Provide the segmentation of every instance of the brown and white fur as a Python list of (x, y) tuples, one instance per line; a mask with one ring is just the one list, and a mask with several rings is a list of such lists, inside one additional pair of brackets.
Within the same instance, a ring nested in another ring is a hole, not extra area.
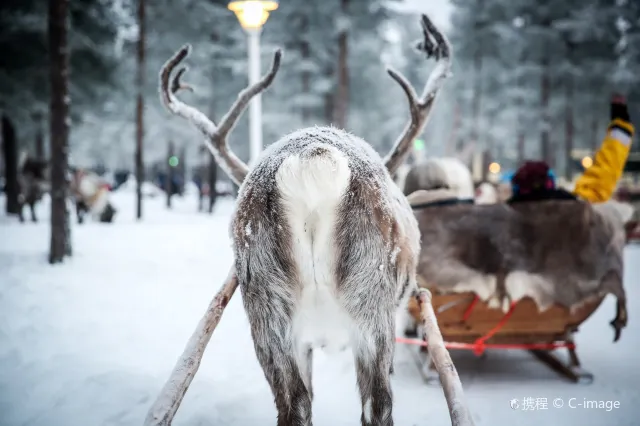
[[(424, 285), (434, 286), (442, 293), (474, 292), (491, 307), (507, 310), (510, 302), (515, 302), (525, 297), (534, 299), (541, 311), (555, 304), (573, 309), (590, 299), (612, 293), (618, 300), (616, 317), (612, 323), (616, 331), (616, 341), (626, 323), (626, 298), (622, 281), (623, 273), (623, 248), (625, 244), (625, 223), (632, 217), (633, 209), (628, 205), (612, 201), (593, 205), (579, 200), (551, 200), (509, 204), (503, 203), (484, 205), (456, 205), (436, 206), (416, 210), (423, 242), (418, 269)], [(429, 191), (419, 190), (407, 197), (411, 204), (422, 204), (453, 197), (450, 191), (442, 190)], [(407, 333), (414, 334), (415, 323), (410, 317), (404, 325)]]
[(361, 425), (392, 425), (392, 394), (390, 382), (394, 349), (396, 309), (411, 292), (417, 289), (416, 270), (420, 246), (418, 225), (408, 202), (390, 177), (405, 159), (413, 140), (423, 129), (438, 90), (450, 73), (450, 44), (423, 14), (422, 21), (424, 38), (418, 49), (438, 61), (420, 99), (404, 77), (390, 69), (389, 74), (402, 88), (409, 99), (411, 120), (387, 157), (383, 160), (364, 140), (336, 128), (308, 128), (291, 133), (268, 147), (251, 170), (232, 153), (226, 141), (227, 136), (250, 99), (271, 85), (279, 66), (281, 54), (277, 50), (271, 71), (258, 83), (244, 90), (227, 115), (216, 125), (198, 111), (177, 99), (173, 92), (189, 87), (179, 82), (184, 68), (170, 81), (171, 71), (189, 54), (187, 45), (165, 64), (161, 73), (161, 97), (170, 111), (187, 119), (205, 134), (207, 145), (233, 180), (241, 185), (231, 225), (236, 272), (258, 359), (273, 393), (278, 413), (277, 425), (312, 425), (312, 350), (320, 347), (337, 348), (350, 344), (354, 353), (362, 405)]
[(105, 181), (101, 177), (95, 173), (81, 169), (77, 169), (74, 174), (70, 184), (71, 194), (76, 206), (77, 221), (80, 224), (84, 222), (84, 215), (88, 212), (93, 220), (103, 222), (111, 222), (116, 212), (109, 199), (110, 193)]

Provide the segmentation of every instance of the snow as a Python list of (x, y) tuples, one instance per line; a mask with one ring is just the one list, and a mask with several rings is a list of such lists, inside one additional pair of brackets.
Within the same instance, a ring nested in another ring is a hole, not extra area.
[[(0, 213), (0, 426), (140, 426), (215, 292), (222, 285), (232, 261), (228, 227), (232, 206), (230, 199), (221, 199), (213, 215), (196, 214), (197, 197), (174, 198), (173, 210), (166, 210), (162, 197), (144, 199), (144, 221), (136, 223), (134, 195), (127, 191), (113, 193), (113, 202), (119, 211), (114, 224), (87, 223), (73, 228), (74, 257), (55, 267), (46, 263), (49, 233), (48, 223), (21, 223)], [(640, 248), (630, 247), (626, 250), (626, 280), (631, 321), (618, 343), (612, 344), (613, 332), (608, 323), (614, 313), (614, 301), (608, 299), (582, 327), (576, 338), (583, 366), (596, 375), (592, 385), (569, 384), (527, 354), (518, 352), (489, 352), (479, 359), (470, 353), (452, 352), (476, 426), (491, 425), (637, 425), (640, 403), (640, 374), (636, 368), (640, 334), (634, 313), (640, 309), (639, 289), (635, 285), (640, 275)], [(174, 425), (222, 425), (241, 426), (275, 424), (275, 409), (270, 391), (255, 357), (239, 292), (232, 300), (209, 345), (200, 368), (175, 419)], [(360, 408), (352, 359), (348, 352), (328, 356), (320, 352), (314, 358), (314, 426), (343, 426), (359, 424)], [(395, 423), (399, 425), (450, 425), (442, 389), (424, 384), (406, 346), (398, 346), (393, 379)], [(619, 409), (567, 408), (570, 397), (575, 404), (588, 400), (619, 401)], [(547, 408), (526, 404), (546, 397)], [(48, 219), (48, 205), (39, 207), (39, 218)], [(564, 408), (553, 408), (554, 399), (563, 398)], [(509, 408), (511, 399), (519, 403), (520, 409)]]
[[(155, 185), (149, 182), (144, 182), (141, 186), (141, 190), (144, 197), (156, 197), (162, 194), (164, 192)], [(125, 192), (135, 195), (137, 182), (134, 176), (130, 174), (125, 182), (118, 188), (118, 192), (122, 193)]]
[(400, 247), (396, 246), (395, 246), (390, 255), (390, 261), (391, 265), (395, 265), (397, 259), (397, 255), (399, 254), (401, 250)]

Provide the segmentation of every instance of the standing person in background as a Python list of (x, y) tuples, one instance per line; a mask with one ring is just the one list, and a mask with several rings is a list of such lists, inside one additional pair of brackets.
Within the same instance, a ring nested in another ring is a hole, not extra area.
[(634, 134), (634, 127), (630, 118), (625, 98), (621, 95), (614, 95), (611, 101), (610, 116), (611, 122), (599, 150), (595, 154), (592, 166), (586, 169), (582, 176), (578, 178), (574, 191), (575, 195), (583, 200), (595, 203), (608, 201), (612, 197), (618, 181), (622, 175), (628, 156)]
[(107, 182), (97, 174), (93, 172), (81, 169), (78, 169), (74, 171), (70, 186), (71, 194), (76, 206), (76, 211), (78, 224), (83, 224), (85, 214), (89, 213), (93, 219), (105, 223), (112, 223), (117, 211), (110, 201), (110, 188)]
[(198, 212), (201, 212), (203, 209), (203, 204), (205, 192), (205, 186), (204, 188), (205, 183), (203, 177), (203, 166), (201, 165), (195, 168), (192, 181), (196, 185), (198, 192)]

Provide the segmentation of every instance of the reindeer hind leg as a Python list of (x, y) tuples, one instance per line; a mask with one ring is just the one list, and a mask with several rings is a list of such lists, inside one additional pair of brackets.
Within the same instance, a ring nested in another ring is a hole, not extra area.
[(367, 285), (371, 294), (366, 297), (367, 301), (363, 304), (362, 299), (349, 294), (344, 294), (347, 311), (351, 313), (355, 325), (352, 337), (352, 345), (354, 354), (358, 386), (361, 398), (362, 407), (361, 422), (362, 426), (393, 426), (392, 408), (393, 402), (391, 383), (391, 376), (393, 369), (393, 360), (395, 348), (395, 308), (396, 302), (391, 292), (386, 290), (389, 284), (383, 277), (376, 277), (375, 281), (367, 280), (370, 284), (378, 281), (378, 285)]
[[(311, 387), (306, 385), (303, 375), (309, 375), (311, 367), (309, 362), (307, 366), (300, 366), (296, 358), (292, 342), (288, 339), (266, 334), (262, 331), (257, 332), (253, 331), (254, 344), (257, 357), (272, 391), (278, 413), (277, 426), (312, 426), (311, 416), (312, 396)], [(270, 317), (269, 322), (277, 322), (287, 327), (282, 319)], [(307, 378), (310, 384), (310, 377)], [(310, 361), (310, 351), (308, 355)]]
[[(241, 287), (245, 309), (249, 319), (256, 355), (272, 391), (278, 413), (277, 426), (311, 426), (312, 404), (311, 379), (311, 352), (307, 347), (304, 352), (297, 348), (291, 332), (292, 324), (293, 300), (288, 291), (290, 287), (286, 282), (274, 283), (274, 276), (266, 277), (261, 270), (259, 277), (254, 275)], [(250, 287), (252, 291), (245, 291)]]
[(24, 223), (25, 219), (24, 218), (23, 207), (24, 209), (24, 204), (20, 203), (18, 207), (18, 213), (19, 221), (22, 223)]
[(394, 331), (391, 326), (386, 329), (380, 329), (378, 333), (371, 338), (373, 344), (369, 347), (360, 347), (355, 349), (355, 360), (358, 386), (360, 391), (362, 407), (361, 422), (362, 426), (393, 426), (392, 409), (393, 399), (391, 385), (391, 374), (393, 365), (394, 343)]
[(273, 394), (278, 413), (277, 426), (311, 426), (311, 411), (312, 395), (305, 385), (301, 373), (291, 352), (291, 348), (274, 341), (267, 344), (255, 343), (256, 354)]
[(31, 218), (32, 222), (36, 223), (37, 222), (37, 218), (35, 210), (35, 202), (30, 202), (29, 205), (31, 214)]

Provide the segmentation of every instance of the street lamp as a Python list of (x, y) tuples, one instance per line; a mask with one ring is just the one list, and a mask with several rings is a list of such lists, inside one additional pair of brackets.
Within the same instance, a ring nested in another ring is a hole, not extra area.
[[(248, 34), (248, 52), (249, 84), (252, 85), (258, 82), (261, 76), (260, 51), (260, 34), (263, 26), (267, 21), (270, 12), (278, 8), (278, 2), (273, 0), (237, 0), (231, 1), (228, 5), (228, 9), (235, 13), (241, 25)], [(249, 107), (250, 135), (250, 164), (254, 165), (263, 148), (262, 135), (262, 123), (261, 96), (259, 94), (251, 100)]]
[(593, 159), (589, 156), (585, 156), (581, 161), (581, 165), (582, 165), (584, 169), (587, 169), (593, 165)]
[(501, 168), (500, 164), (496, 162), (492, 162), (489, 166), (489, 169), (490, 173), (494, 174), (498, 174), (500, 172)]

